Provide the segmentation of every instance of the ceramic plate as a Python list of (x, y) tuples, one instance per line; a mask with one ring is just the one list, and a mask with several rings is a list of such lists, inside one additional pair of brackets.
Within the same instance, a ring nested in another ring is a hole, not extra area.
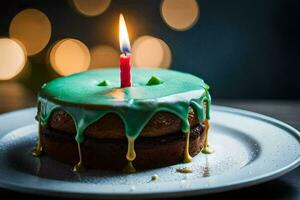
[[(80, 174), (72, 172), (70, 166), (55, 161), (45, 156), (38, 158), (32, 157), (30, 153), (37, 139), (37, 126), (34, 120), (36, 109), (32, 108), (0, 115), (0, 186), (11, 190), (55, 196), (59, 196), (83, 198), (113, 198), (182, 196), (211, 193), (235, 189), (260, 183), (276, 178), (299, 166), (300, 160), (300, 135), (297, 130), (284, 123), (269, 117), (255, 113), (226, 107), (215, 106), (212, 110), (211, 118), (210, 145), (216, 152), (209, 155), (199, 154), (194, 158), (192, 163), (186, 164), (180, 164), (162, 168), (138, 172), (133, 174), (124, 174), (120, 172), (97, 170), (89, 170)], [(188, 167), (192, 169), (194, 173), (188, 174), (177, 173), (176, 168)], [(158, 174), (158, 179), (151, 182), (151, 175)]]

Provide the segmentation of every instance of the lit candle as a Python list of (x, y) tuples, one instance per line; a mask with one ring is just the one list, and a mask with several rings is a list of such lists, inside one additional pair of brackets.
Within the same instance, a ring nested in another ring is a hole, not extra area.
[(122, 14), (120, 14), (119, 21), (119, 35), (120, 49), (122, 53), (120, 56), (120, 75), (121, 87), (130, 87), (131, 85), (131, 74), (130, 67), (131, 69), (130, 62), (131, 57), (130, 52), (130, 43), (127, 30), (126, 25), (124, 18)]

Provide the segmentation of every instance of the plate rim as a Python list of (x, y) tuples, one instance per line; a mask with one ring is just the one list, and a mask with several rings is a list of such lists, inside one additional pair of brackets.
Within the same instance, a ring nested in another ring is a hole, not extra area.
[[(269, 181), (279, 177), (284, 174), (296, 168), (300, 165), (300, 154), (294, 161), (287, 165), (276, 170), (257, 176), (239, 181), (232, 182), (231, 184), (223, 186), (222, 185), (211, 188), (205, 188), (204, 190), (198, 189), (191, 189), (176, 191), (166, 191), (143, 193), (128, 192), (120, 193), (95, 193), (82, 193), (81, 191), (75, 192), (55, 190), (51, 188), (46, 189), (40, 188), (27, 187), (23, 185), (13, 184), (0, 180), (0, 188), (7, 189), (13, 191), (23, 192), (29, 194), (36, 194), (57, 197), (85, 198), (95, 198), (99, 199), (106, 198), (129, 198), (133, 197), (138, 198), (144, 197), (151, 198), (155, 198), (188, 196), (209, 194), (214, 193), (228, 191), (238, 189), (250, 186)], [(241, 109), (230, 107), (225, 106), (213, 105), (212, 110), (219, 112), (224, 112), (233, 114), (240, 115), (263, 121), (284, 130), (290, 134), (300, 143), (300, 133), (297, 129), (286, 123), (277, 119), (258, 113)], [(0, 119), (7, 116), (24, 112), (26, 112), (37, 109), (34, 106), (29, 108), (22, 109), (0, 114)]]

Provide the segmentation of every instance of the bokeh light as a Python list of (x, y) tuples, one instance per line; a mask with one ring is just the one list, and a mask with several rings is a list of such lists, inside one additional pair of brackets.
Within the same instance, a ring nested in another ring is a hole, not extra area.
[(119, 59), (120, 53), (114, 48), (110, 46), (104, 45), (101, 45), (91, 48), (90, 52), (91, 54), (91, 61), (90, 68), (98, 68), (115, 67), (119, 66)]
[(26, 49), (28, 55), (32, 55), (36, 54), (45, 48), (45, 47), (49, 41), (51, 34), (51, 24), (47, 16), (42, 12), (36, 9), (27, 9), (18, 13), (13, 19), (10, 24), (9, 30), (9, 34), (11, 38), (15, 38), (22, 42)]
[(50, 52), (50, 63), (51, 65), (58, 74), (63, 75), (68, 75), (79, 72), (84, 71), (88, 69), (90, 64), (90, 55), (89, 50), (86, 45), (81, 42), (81, 41), (74, 39), (63, 39), (56, 43), (53, 47)]
[(182, 31), (186, 30), (190, 28), (197, 22), (199, 15), (199, 8), (198, 4), (196, 0), (163, 0), (162, 4), (161, 5), (161, 13), (162, 17), (166, 24), (170, 26), (172, 29)]
[(25, 49), (20, 42), (17, 41), (13, 39), (4, 38), (0, 38), (0, 80), (7, 80), (12, 78), (16, 76), (21, 72), (24, 67), (26, 63), (26, 53)]
[(77, 11), (82, 14), (90, 17), (99, 15), (103, 13), (109, 6), (111, 2), (111, 0), (73, 0), (73, 3)]
[(161, 44), (163, 48), (164, 54), (162, 62), (160, 65), (161, 68), (169, 68), (171, 64), (172, 60), (171, 50), (170, 49), (168, 45), (163, 40), (159, 40), (159, 41)]
[(170, 66), (171, 62), (171, 52), (167, 44), (163, 41), (157, 38), (150, 36), (142, 36), (140, 37), (134, 41), (132, 48), (132, 66), (137, 67), (156, 67), (167, 68)]

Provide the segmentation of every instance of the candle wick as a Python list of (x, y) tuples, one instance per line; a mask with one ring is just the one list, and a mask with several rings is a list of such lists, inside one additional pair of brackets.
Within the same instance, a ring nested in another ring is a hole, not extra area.
[(124, 51), (124, 55), (127, 56), (126, 51)]

